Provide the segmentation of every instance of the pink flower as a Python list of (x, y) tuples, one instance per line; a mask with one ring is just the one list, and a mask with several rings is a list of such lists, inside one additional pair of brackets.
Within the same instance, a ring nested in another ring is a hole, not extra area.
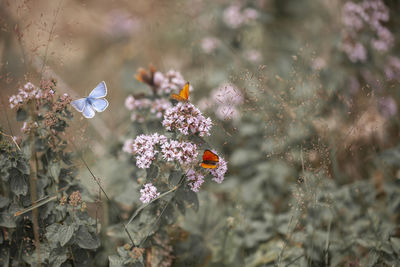
[(365, 48), (362, 43), (356, 42), (358, 43), (343, 43), (342, 45), (342, 49), (347, 55), (352, 62), (356, 62), (358, 61), (365, 62), (367, 58), (367, 52)]
[[(169, 94), (174, 91), (174, 92), (178, 91), (183, 88), (186, 82), (181, 73), (177, 71), (173, 70), (169, 70), (166, 74), (161, 74), (163, 73), (157, 72), (155, 74), (154, 80), (156, 87), (157, 85), (157, 91), (158, 95)], [(191, 91), (192, 87), (190, 86), (189, 90)]]
[(136, 99), (131, 95), (127, 97), (125, 101), (125, 105), (128, 110), (137, 110), (146, 108), (150, 106), (151, 104), (151, 100), (147, 99)]
[(237, 108), (237, 106), (243, 103), (244, 99), (242, 94), (238, 88), (231, 84), (224, 84), (218, 88), (213, 90), (211, 98), (214, 102), (216, 115), (219, 119), (224, 120), (233, 120), (238, 118), (240, 114)]
[(379, 108), (381, 113), (384, 117), (389, 118), (397, 114), (397, 105), (395, 100), (391, 97), (386, 97), (388, 98), (384, 98), (379, 101)]
[(240, 6), (236, 5), (231, 5), (224, 10), (223, 15), (223, 19), (226, 25), (230, 27), (231, 28), (235, 29), (242, 25), (244, 23), (245, 19), (240, 10)]
[(165, 128), (169, 131), (176, 129), (180, 131), (183, 135), (196, 134), (200, 136), (210, 135), (210, 131), (212, 124), (211, 118), (205, 118), (200, 111), (194, 105), (189, 102), (179, 102), (176, 106), (172, 107), (165, 111), (164, 119), (162, 123)]
[(244, 24), (251, 23), (249, 22), (253, 21), (258, 18), (259, 14), (258, 14), (257, 10), (256, 10), (252, 8), (247, 8), (243, 10), (241, 6), (236, 4), (233, 4), (225, 9), (223, 13), (223, 19), (226, 25), (231, 28), (234, 29), (238, 28)]
[(388, 80), (396, 80), (400, 81), (400, 59), (396, 57), (390, 56), (392, 57), (389, 57), (385, 67), (384, 70), (386, 76)]
[(155, 158), (158, 151), (154, 148), (158, 144), (162, 145), (168, 139), (164, 136), (156, 133), (152, 135), (140, 135), (132, 142), (130, 138), (124, 143), (123, 151), (130, 153), (136, 156), (136, 163), (137, 167), (142, 168), (149, 168), (152, 162)]
[(201, 174), (196, 172), (192, 169), (190, 169), (187, 173), (187, 179), (189, 182), (188, 184), (192, 191), (197, 192), (198, 192), (201, 186), (204, 182), (204, 176)]
[(144, 185), (144, 189), (143, 187), (140, 191), (141, 194), (140, 201), (145, 204), (156, 198), (161, 194), (157, 192), (157, 188), (150, 183)]
[(150, 112), (157, 115), (156, 116), (157, 118), (161, 118), (164, 113), (167, 109), (171, 108), (172, 106), (171, 102), (163, 98), (160, 99), (155, 99), (151, 104)]
[(250, 62), (257, 63), (261, 61), (262, 57), (262, 54), (257, 50), (253, 49), (252, 50), (248, 50), (244, 53), (244, 57)]
[(131, 154), (135, 154), (134, 153), (133, 147), (134, 141), (133, 139), (127, 139), (124, 143), (122, 150), (127, 153)]
[(51, 89), (43, 89), (43, 90), (39, 88), (34, 86), (31, 82), (29, 82), (24, 85), (24, 87), (19, 89), (17, 95), (13, 95), (9, 97), (10, 108), (14, 109), (19, 107), (30, 100), (36, 100), (47, 99), (51, 98), (54, 94), (54, 91)]
[(347, 2), (343, 7), (342, 12), (342, 21), (345, 26), (343, 33), (342, 49), (353, 63), (359, 61), (364, 62), (366, 59), (366, 51), (364, 45), (360, 43), (362, 31), (368, 30), (372, 30), (377, 37), (372, 39), (370, 43), (373, 48), (379, 52), (387, 51), (393, 47), (394, 43), (394, 38), (392, 33), (381, 23), (389, 20), (389, 10), (382, 0), (365, 0), (360, 3)]
[(206, 37), (201, 40), (201, 47), (204, 53), (209, 54), (215, 51), (219, 43), (219, 41), (217, 38), (213, 37)]
[(197, 150), (197, 146), (195, 144), (188, 142), (181, 141), (181, 142), (175, 140), (171, 140), (163, 143), (161, 146), (163, 157), (164, 160), (171, 161), (177, 160), (180, 164), (190, 164), (196, 161), (198, 154)]
[(213, 169), (209, 169), (210, 172), (214, 177), (211, 179), (219, 184), (222, 183), (225, 177), (225, 174), (227, 170), (227, 163), (224, 159), (220, 157), (219, 160), (219, 162), (217, 168)]

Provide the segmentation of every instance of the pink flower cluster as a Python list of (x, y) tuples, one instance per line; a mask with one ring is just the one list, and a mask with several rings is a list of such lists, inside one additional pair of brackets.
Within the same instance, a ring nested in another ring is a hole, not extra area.
[(175, 160), (182, 164), (190, 164), (196, 161), (198, 154), (196, 145), (192, 143), (183, 141), (169, 140), (164, 135), (160, 135), (156, 133), (151, 135), (139, 135), (135, 140), (131, 139), (126, 140), (123, 147), (123, 151), (136, 156), (136, 165), (140, 168), (149, 168), (152, 162), (156, 157), (159, 152), (156, 147), (158, 144), (161, 148), (162, 158), (167, 161), (171, 161)]
[(227, 163), (224, 159), (220, 157), (219, 160), (219, 162), (217, 168), (213, 169), (209, 169), (210, 172), (214, 177), (211, 179), (219, 184), (222, 183), (225, 177), (225, 174), (227, 170)]
[(253, 49), (251, 49), (244, 52), (244, 57), (250, 62), (255, 63), (259, 63), (262, 59), (262, 55), (260, 51)]
[(387, 22), (389, 19), (389, 11), (382, 0), (365, 0), (360, 3), (347, 2), (343, 7), (342, 12), (342, 20), (345, 27), (342, 33), (343, 36), (342, 49), (348, 56), (351, 61), (355, 62), (359, 61), (364, 62), (367, 57), (367, 53), (366, 49), (362, 43), (358, 41), (360, 32), (364, 30), (372, 30), (377, 37), (371, 40), (371, 44), (374, 49), (380, 52), (387, 51), (393, 47), (394, 43), (394, 38), (391, 32), (387, 28), (382, 25), (382, 22)]
[(155, 158), (158, 152), (155, 147), (157, 144), (161, 144), (165, 143), (168, 139), (164, 136), (156, 133), (151, 135), (140, 135), (134, 140), (130, 139), (126, 140), (123, 147), (123, 151), (131, 154), (136, 155), (136, 163), (137, 167), (142, 168), (149, 168), (152, 162)]
[(23, 88), (19, 89), (19, 93), (16, 95), (12, 95), (9, 99), (10, 106), (12, 109), (20, 107), (23, 104), (29, 101), (30, 100), (35, 99), (39, 100), (40, 99), (46, 99), (53, 96), (55, 92), (51, 89), (46, 90), (42, 90), (39, 88), (34, 86), (32, 83), (29, 82), (25, 84)]
[(181, 141), (181, 142), (175, 140), (171, 140), (163, 143), (161, 146), (163, 157), (164, 160), (171, 161), (176, 160), (181, 164), (189, 164), (194, 162), (197, 158), (198, 154), (197, 150), (197, 146), (195, 144), (188, 142)]
[(157, 192), (157, 188), (150, 183), (144, 185), (144, 189), (143, 187), (140, 191), (141, 194), (140, 201), (145, 204), (158, 197), (160, 194), (161, 193)]
[(137, 99), (133, 96), (131, 95), (127, 97), (125, 101), (125, 105), (128, 110), (134, 111), (131, 116), (131, 121), (136, 121), (143, 122), (143, 116), (142, 116), (136, 112), (139, 111), (143, 111), (148, 110), (153, 114), (155, 114), (157, 118), (161, 118), (163, 114), (166, 110), (172, 106), (170, 102), (164, 98), (152, 100), (145, 98), (141, 99)]
[[(164, 74), (158, 71), (154, 73), (154, 83), (157, 88), (156, 92), (160, 95), (169, 94), (172, 92), (177, 92), (181, 89), (182, 89), (186, 82), (180, 72), (173, 70), (169, 70), (168, 72)], [(191, 92), (192, 88), (192, 87), (188, 88)]]
[(243, 95), (237, 87), (231, 84), (226, 83), (215, 89), (211, 93), (210, 97), (201, 101), (200, 106), (204, 106), (204, 108), (213, 108), (217, 117), (222, 120), (236, 120), (239, 116), (238, 106), (243, 103), (244, 100)]
[(201, 49), (202, 49), (204, 53), (209, 54), (213, 52), (217, 49), (219, 43), (220, 43), (219, 39), (209, 36), (211, 37), (206, 37), (201, 40)]
[(204, 175), (201, 174), (197, 172), (192, 169), (190, 169), (187, 173), (187, 179), (189, 182), (188, 184), (192, 191), (197, 192), (198, 192), (201, 186), (204, 182)]
[(386, 64), (384, 68), (385, 75), (388, 80), (395, 80), (400, 81), (400, 60), (398, 57), (390, 56), (388, 59)]
[(242, 7), (241, 6), (237, 4), (233, 4), (226, 8), (223, 13), (223, 19), (226, 25), (232, 29), (236, 29), (245, 24), (247, 24), (254, 20), (258, 18), (259, 14), (258, 14), (257, 10), (256, 10), (252, 8), (248, 8), (242, 9)]
[(210, 135), (210, 131), (212, 124), (211, 118), (205, 118), (202, 114), (199, 109), (189, 102), (179, 102), (177, 105), (172, 107), (165, 111), (164, 118), (162, 123), (169, 132), (175, 129), (179, 130), (182, 134), (186, 135), (193, 134), (198, 134), (201, 136)]

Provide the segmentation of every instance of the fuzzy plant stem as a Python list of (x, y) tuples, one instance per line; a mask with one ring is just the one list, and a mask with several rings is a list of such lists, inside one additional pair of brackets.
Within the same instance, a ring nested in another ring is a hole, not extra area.
[[(38, 166), (35, 144), (35, 132), (31, 131), (29, 140), (31, 153), (29, 162), (30, 170), (30, 187), (31, 199), (31, 203), (36, 203), (37, 199), (37, 190), (36, 186), (37, 174), (37, 170)], [(32, 212), (33, 231), (34, 235), (35, 245), (37, 252), (37, 264), (39, 267), (41, 266), (40, 251), (39, 228), (38, 221), (38, 209), (33, 209)], [(32, 106), (32, 116), (34, 113), (34, 106)]]

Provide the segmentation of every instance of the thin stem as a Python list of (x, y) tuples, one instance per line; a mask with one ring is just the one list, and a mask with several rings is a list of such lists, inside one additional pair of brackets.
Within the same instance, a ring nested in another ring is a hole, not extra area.
[[(128, 222), (125, 224), (124, 225), (125, 230), (128, 235), (128, 236), (132, 243), (132, 247), (133, 246), (135, 245), (133, 240), (127, 228), (127, 227), (135, 218), (141, 211), (152, 203), (165, 196), (171, 193), (176, 191), (183, 183), (183, 180), (187, 173), (183, 175), (182, 176), (180, 180), (176, 186), (172, 189), (165, 192), (161, 194), (157, 197), (153, 199), (148, 203), (141, 205), (134, 213), (130, 218)], [(167, 206), (169, 203), (166, 205)], [(162, 214), (161, 212), (161, 214), (160, 217)]]
[(42, 79), (43, 73), (44, 68), (47, 62), (48, 53), (49, 47), (54, 31), (54, 30), (59, 12), (61, 8), (61, 6), (62, 0), (60, 0), (58, 7), (55, 13), (55, 14), (51, 28), (50, 33), (49, 31), (49, 36), (46, 47), (45, 52), (43, 63), (42, 68), (41, 66), (40, 76), (40, 80)]
[[(37, 174), (37, 161), (35, 143), (35, 134), (33, 130), (30, 136), (31, 154), (29, 162), (30, 168), (30, 180), (31, 202), (35, 203), (37, 199), (37, 190), (36, 186)], [(39, 267), (41, 266), (40, 253), (40, 242), (39, 235), (38, 214), (38, 210), (36, 209), (32, 209), (33, 230), (34, 234), (35, 245), (37, 250), (37, 263)], [(32, 111), (34, 109), (33, 105), (32, 107)], [(34, 112), (32, 112), (33, 116)]]
[(7, 137), (11, 138), (11, 139), (14, 143), (18, 149), (19, 150), (21, 151), (21, 149), (18, 144), (15, 140), (13, 136), (6, 134), (1, 131), (0, 130), (0, 134)]
[[(85, 166), (95, 181), (98, 185), (101, 190), (106, 197), (108, 201), (111, 201), (107, 194), (101, 185), (99, 180), (98, 179), (93, 173), (86, 162), (83, 157), (80, 153), (78, 153), (82, 162), (83, 162)], [(71, 143), (74, 147), (77, 152), (78, 150), (74, 142), (70, 138)]]

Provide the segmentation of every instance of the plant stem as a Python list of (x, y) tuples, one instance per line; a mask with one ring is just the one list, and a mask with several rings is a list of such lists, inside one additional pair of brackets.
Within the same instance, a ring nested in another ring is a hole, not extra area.
[[(132, 246), (135, 246), (135, 244), (127, 228), (127, 227), (142, 210), (155, 201), (177, 190), (183, 183), (183, 179), (186, 175), (187, 173), (183, 175), (182, 176), (180, 180), (176, 186), (172, 189), (165, 192), (161, 194), (157, 197), (152, 200), (148, 203), (144, 204), (137, 209), (126, 224), (124, 226), (126, 232), (132, 244)], [(167, 206), (169, 204), (168, 202)]]
[[(31, 153), (29, 162), (30, 168), (30, 183), (31, 203), (35, 203), (37, 199), (37, 190), (36, 186), (37, 174), (37, 161), (35, 143), (35, 134), (33, 130), (30, 135), (30, 139)], [(33, 232), (34, 234), (35, 246), (37, 250), (37, 264), (39, 267), (41, 266), (40, 251), (39, 228), (38, 221), (38, 209), (33, 209), (32, 212)]]

